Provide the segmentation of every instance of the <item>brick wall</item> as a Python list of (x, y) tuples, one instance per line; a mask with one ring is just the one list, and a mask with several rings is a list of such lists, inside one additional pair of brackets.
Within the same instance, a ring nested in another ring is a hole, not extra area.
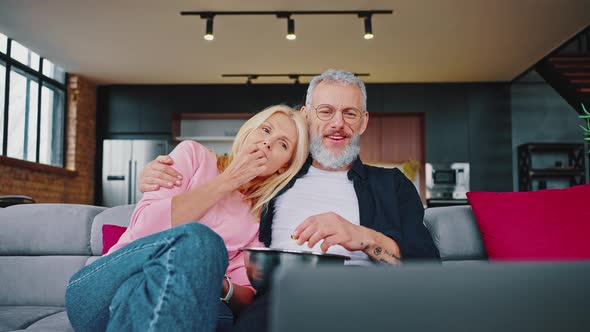
[(44, 166), (2, 157), (0, 157), (0, 195), (18, 194), (32, 196), (38, 202), (45, 203), (49, 202), (90, 204), (94, 204), (94, 169), (96, 145), (96, 85), (81, 76), (70, 75), (68, 85), (68, 108), (66, 134), (66, 169)]

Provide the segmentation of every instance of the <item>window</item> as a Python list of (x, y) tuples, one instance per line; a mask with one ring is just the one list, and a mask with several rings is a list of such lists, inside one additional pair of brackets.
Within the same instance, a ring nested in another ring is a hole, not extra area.
[(0, 34), (0, 155), (18, 159), (60, 167), (64, 166), (64, 156), (66, 73), (59, 67), (52, 62), (43, 58), (20, 43)]
[(15, 41), (12, 41), (11, 46), (10, 56), (14, 59), (30, 67), (35, 70), (39, 70), (39, 56), (21, 44)]
[(36, 141), (38, 89), (38, 84), (33, 78), (17, 69), (12, 69), (10, 75), (10, 90), (8, 116), (8, 128), (9, 136), (7, 152), (8, 157), (26, 160), (36, 162)]
[(62, 83), (65, 83), (65, 75), (64, 71), (60, 68), (56, 66), (50, 61), (46, 59), (43, 59), (43, 75), (54, 79)]
[(64, 134), (64, 112), (59, 110), (64, 110), (65, 97), (63, 92), (57, 88), (50, 85), (44, 85), (42, 88), (41, 122), (40, 131), (40, 151), (39, 162), (44, 164), (61, 166), (63, 158)]
[(5, 54), (7, 53), (7, 44), (8, 40), (6, 36), (0, 33), (0, 52), (1, 52)]
[[(6, 64), (0, 60), (0, 109), (4, 111), (5, 98), (4, 93), (5, 95), (5, 86), (6, 68)], [(4, 155), (3, 149), (4, 143), (4, 112), (0, 112), (0, 155)]]

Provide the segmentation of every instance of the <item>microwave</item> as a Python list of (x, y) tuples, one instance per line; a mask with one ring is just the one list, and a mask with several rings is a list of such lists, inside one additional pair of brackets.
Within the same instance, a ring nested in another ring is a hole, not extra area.
[(470, 189), (469, 163), (459, 162), (452, 163), (426, 163), (425, 167), (426, 185), (426, 199), (435, 199), (439, 198), (446, 199), (466, 199), (466, 194)]

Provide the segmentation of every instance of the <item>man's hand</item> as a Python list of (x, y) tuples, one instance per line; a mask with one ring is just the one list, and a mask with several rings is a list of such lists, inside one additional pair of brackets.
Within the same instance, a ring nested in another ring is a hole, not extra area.
[(319, 246), (324, 253), (333, 245), (339, 245), (349, 251), (363, 251), (372, 261), (387, 264), (397, 264), (401, 263), (401, 252), (399, 246), (396, 241), (388, 237), (383, 234), (363, 226), (353, 224), (336, 213), (330, 212), (312, 216), (307, 219), (295, 229), (292, 238), (296, 240), (298, 245), (308, 242), (309, 248), (313, 248), (321, 239), (324, 242)]
[(361, 226), (353, 224), (336, 213), (330, 212), (312, 216), (308, 218), (296, 228), (292, 236), (296, 240), (299, 246), (308, 241), (308, 247), (313, 248), (320, 240), (324, 240), (320, 247), (324, 253), (333, 245), (339, 245), (350, 251), (354, 251), (363, 250), (368, 245), (369, 237), (366, 231), (367, 229)]
[(158, 190), (160, 187), (173, 188), (173, 186), (181, 186), (182, 175), (169, 165), (173, 165), (173, 159), (166, 155), (160, 155), (154, 160), (148, 163), (141, 171), (138, 183), (138, 190), (143, 193)]

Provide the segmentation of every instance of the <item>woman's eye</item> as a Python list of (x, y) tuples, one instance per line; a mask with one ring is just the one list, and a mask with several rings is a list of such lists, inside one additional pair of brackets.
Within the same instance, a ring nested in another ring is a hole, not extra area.
[(267, 133), (271, 133), (270, 132), (269, 128), (265, 127), (261, 127), (263, 128), (261, 129)]
[(286, 143), (282, 142), (280, 143), (282, 147), (283, 147), (286, 151), (288, 147)]

